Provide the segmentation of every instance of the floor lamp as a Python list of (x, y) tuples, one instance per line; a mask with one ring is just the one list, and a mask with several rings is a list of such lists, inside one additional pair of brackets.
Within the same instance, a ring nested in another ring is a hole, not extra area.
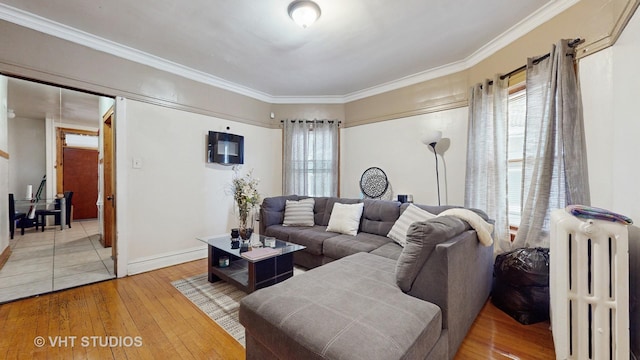
[(422, 138), (422, 142), (427, 145), (432, 147), (434, 152), (435, 160), (435, 166), (437, 186), (438, 202), (438, 206), (442, 205), (441, 204), (440, 191), (439, 182), (439, 178), (438, 159), (436, 149), (435, 149), (437, 142), (441, 140), (442, 136), (442, 131), (431, 131)]

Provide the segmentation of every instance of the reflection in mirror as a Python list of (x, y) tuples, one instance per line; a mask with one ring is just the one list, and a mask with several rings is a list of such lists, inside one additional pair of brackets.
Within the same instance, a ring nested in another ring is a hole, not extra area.
[[(102, 123), (102, 110), (106, 98), (112, 106), (115, 99), (101, 97), (93, 94), (6, 76), (6, 104), (12, 115), (7, 111), (6, 122), (0, 122), (0, 133), (7, 133), (6, 148), (9, 154), (7, 186), (0, 192), (14, 194), (16, 198), (16, 211), (25, 211), (18, 206), (30, 207), (55, 212), (56, 200), (63, 193), (73, 192), (71, 199), (70, 222), (63, 226), (55, 215), (32, 219), (28, 226), (17, 226), (14, 238), (10, 240), (11, 253), (2, 271), (19, 274), (9, 287), (0, 287), (0, 302), (36, 295), (115, 277), (112, 249), (103, 247), (100, 242), (101, 225), (96, 208), (99, 191), (99, 158), (102, 147), (98, 137)], [(24, 200), (29, 186), (35, 191), (46, 174), (46, 183), (41, 202), (37, 204)], [(82, 218), (82, 207), (94, 212)], [(89, 184), (86, 188), (76, 188), (74, 183)], [(44, 253), (51, 254), (51, 259), (43, 258)], [(37, 257), (38, 264), (29, 261)], [(86, 181), (88, 175), (94, 182)], [(64, 176), (64, 169), (71, 171)]]

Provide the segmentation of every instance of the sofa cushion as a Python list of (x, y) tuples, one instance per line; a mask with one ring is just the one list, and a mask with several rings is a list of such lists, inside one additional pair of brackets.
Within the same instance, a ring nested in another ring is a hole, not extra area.
[(370, 252), (378, 248), (387, 243), (393, 242), (389, 238), (382, 236), (361, 232), (356, 235), (357, 236), (340, 235), (326, 239), (323, 244), (323, 254), (330, 258), (337, 259), (360, 252)]
[(409, 227), (413, 222), (424, 221), (435, 217), (437, 216), (412, 204), (410, 204), (402, 214), (401, 214), (388, 233), (387, 236), (403, 247), (406, 245), (406, 238)]
[(363, 203), (351, 204), (347, 204), (335, 203), (327, 227), (327, 231), (342, 233), (342, 234), (355, 236), (358, 232), (364, 204)]
[(442, 323), (441, 312), (437, 306), (405, 294), (395, 284), (395, 261), (366, 253), (359, 253), (319, 267), (275, 285), (250, 294), (241, 301), (239, 315), (240, 321), (246, 328), (247, 334), (268, 347), (271, 352), (282, 358), (301, 359), (338, 358), (367, 359), (423, 359), (435, 345), (442, 333)]
[(293, 234), (308, 229), (305, 227), (287, 227), (279, 224), (277, 225), (272, 225), (266, 228), (262, 235), (267, 236), (274, 237), (277, 239), (284, 241), (289, 241), (290, 236)]
[(315, 197), (314, 216), (314, 220), (316, 225), (320, 225), (325, 226), (328, 224), (323, 222), (325, 221), (324, 220), (326, 209), (327, 204), (329, 197)]
[(397, 261), (396, 270), (396, 280), (398, 285), (403, 291), (408, 292), (411, 290), (414, 280), (431, 254), (436, 245), (446, 241), (463, 232), (469, 229), (469, 225), (465, 222), (455, 217), (447, 216), (441, 216), (426, 221), (416, 222), (411, 225), (407, 234), (407, 243)]
[(364, 202), (364, 209), (362, 217), (362, 222), (361, 231), (382, 236), (386, 236), (400, 215), (400, 203), (396, 201), (389, 201), (365, 199)]
[(394, 242), (389, 242), (385, 244), (370, 252), (372, 254), (376, 255), (395, 260), (397, 260), (404, 249), (398, 244)]
[(306, 228), (302, 231), (292, 232), (289, 237), (288, 241), (307, 247), (304, 251), (316, 255), (323, 255), (323, 242), (327, 239), (337, 236), (338, 234), (331, 232), (326, 232), (326, 227), (317, 225), (313, 227)]
[(315, 201), (312, 197), (299, 200), (286, 200), (284, 216), (283, 222), (283, 226), (314, 226), (314, 211)]
[(328, 226), (332, 211), (335, 203), (348, 204), (356, 204), (362, 202), (360, 199), (350, 199), (344, 198), (331, 197), (327, 198), (326, 197), (324, 216), (321, 223), (317, 224), (320, 225)]

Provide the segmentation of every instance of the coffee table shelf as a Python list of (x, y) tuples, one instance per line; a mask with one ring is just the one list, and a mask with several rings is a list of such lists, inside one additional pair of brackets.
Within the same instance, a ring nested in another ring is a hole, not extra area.
[[(242, 257), (243, 249), (239, 247), (233, 248), (230, 236), (217, 237), (212, 236), (210, 237), (198, 237), (197, 239), (208, 244), (208, 280), (212, 282), (223, 280), (234, 284), (245, 292), (250, 293), (258, 289), (272, 285), (285, 280), (293, 276), (293, 253), (305, 249), (304, 246), (277, 240), (275, 248), (279, 252), (272, 256), (256, 260), (248, 260)], [(220, 259), (223, 255), (229, 258), (229, 265), (225, 267), (219, 267)], [(265, 236), (253, 234), (253, 241), (259, 240), (263, 245)], [(252, 251), (251, 246), (247, 252)]]

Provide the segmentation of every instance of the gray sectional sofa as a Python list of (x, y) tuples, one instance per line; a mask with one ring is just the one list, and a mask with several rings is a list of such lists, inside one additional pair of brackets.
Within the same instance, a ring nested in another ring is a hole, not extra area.
[[(261, 210), (260, 233), (306, 246), (304, 251), (296, 253), (294, 260), (297, 264), (313, 269), (279, 284), (255, 292), (242, 299), (239, 316), (246, 330), (247, 359), (452, 359), (471, 325), (488, 298), (492, 283), (493, 247), (481, 245), (475, 232), (466, 221), (448, 215), (412, 224), (407, 233), (407, 245), (403, 248), (386, 236), (408, 204), (391, 201), (332, 198), (314, 198), (314, 226), (294, 227), (282, 225), (286, 201), (304, 199), (298, 196), (282, 196), (264, 199)], [(335, 202), (351, 204), (365, 202), (358, 234), (353, 236), (325, 231)], [(452, 207), (419, 206), (434, 215)], [(486, 214), (475, 210), (483, 219), (488, 220)]]

